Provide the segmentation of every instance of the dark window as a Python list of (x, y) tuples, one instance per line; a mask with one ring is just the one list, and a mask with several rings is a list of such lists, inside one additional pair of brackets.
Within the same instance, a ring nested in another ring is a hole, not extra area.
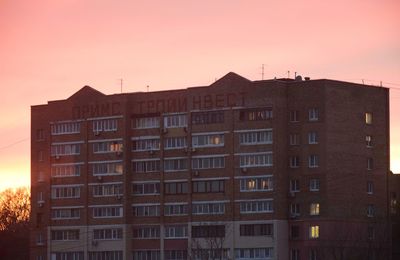
[(165, 194), (186, 194), (188, 191), (188, 183), (186, 182), (173, 182), (171, 183), (165, 183)]
[(210, 181), (197, 181), (193, 182), (193, 192), (196, 193), (200, 193), (211, 192), (213, 193), (224, 192), (224, 180), (214, 180)]
[(198, 112), (192, 113), (192, 124), (198, 125), (201, 124), (208, 124), (223, 123), (224, 121), (224, 112), (222, 111), (213, 111), (211, 112)]
[(209, 226), (192, 226), (192, 237), (195, 238), (201, 238), (224, 237), (225, 235), (225, 226), (223, 225), (211, 225)]
[(296, 225), (294, 225), (290, 227), (290, 235), (291, 239), (296, 239), (300, 237), (300, 227)]
[(247, 225), (240, 225), (240, 236), (272, 236), (273, 234), (273, 225), (271, 224), (249, 224)]
[(290, 111), (290, 116), (289, 114), (290, 119), (289, 117), (290, 122), (298, 122), (299, 120), (299, 111), (295, 110), (291, 110), (293, 111)]

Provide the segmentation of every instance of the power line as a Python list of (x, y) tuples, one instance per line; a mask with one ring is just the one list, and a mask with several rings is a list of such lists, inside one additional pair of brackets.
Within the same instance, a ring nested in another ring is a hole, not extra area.
[(2, 150), (13, 146), (20, 143), (24, 142), (28, 140), (30, 140), (29, 136), (28, 138), (25, 138), (14, 142), (5, 146), (1, 147), (0, 146), (0, 150)]

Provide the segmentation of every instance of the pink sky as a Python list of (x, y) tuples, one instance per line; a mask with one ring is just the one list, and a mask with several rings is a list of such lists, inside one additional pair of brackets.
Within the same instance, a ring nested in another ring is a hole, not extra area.
[(85, 85), (90, 85), (106, 94), (119, 93), (119, 78), (124, 78), (124, 92), (146, 91), (146, 85), (150, 85), (150, 90), (173, 89), (209, 84), (231, 70), (251, 80), (261, 79), (261, 65), (265, 63), (265, 78), (281, 77), (286, 76), (288, 70), (313, 78), (327, 78), (348, 81), (379, 85), (381, 80), (385, 86), (391, 88), (391, 167), (394, 172), (400, 172), (400, 4), (397, 0), (309, 1), (278, 1), (266, 0), (238, 1), (234, 0), (204, 1), (62, 0), (29, 1), (15, 0), (0, 0), (0, 86), (3, 97), (0, 103), (0, 190), (10, 186), (28, 185), (30, 181), (30, 106), (45, 103), (50, 100), (67, 98)]

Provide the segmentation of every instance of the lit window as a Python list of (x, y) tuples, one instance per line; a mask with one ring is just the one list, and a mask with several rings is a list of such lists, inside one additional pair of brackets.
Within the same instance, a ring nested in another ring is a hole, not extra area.
[(372, 147), (372, 136), (368, 135), (366, 137), (366, 146), (368, 147)]
[(314, 239), (319, 238), (319, 226), (317, 225), (313, 226), (310, 226), (309, 231), (309, 238), (310, 238)]
[(309, 110), (309, 121), (318, 121), (319, 117), (319, 112), (317, 108), (312, 108), (310, 109)]
[(202, 133), (202, 134), (197, 133), (192, 135), (192, 146), (195, 147), (213, 147), (224, 146), (224, 133), (205, 133), (207, 134)]
[(372, 113), (366, 112), (365, 115), (365, 123), (369, 125), (372, 124), (372, 118), (373, 120), (372, 115)]
[(311, 204), (310, 205), (310, 215), (319, 215), (320, 213), (320, 204), (318, 203), (313, 203)]

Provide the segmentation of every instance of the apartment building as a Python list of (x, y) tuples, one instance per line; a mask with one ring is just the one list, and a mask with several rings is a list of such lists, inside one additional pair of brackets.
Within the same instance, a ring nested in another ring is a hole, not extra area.
[(50, 101), (46, 104), (33, 106), (31, 110), (31, 182), (32, 191), (31, 260), (64, 260), (248, 259), (303, 260), (330, 259), (337, 253), (356, 254), (348, 248), (361, 248), (372, 260), (391, 246), (385, 230), (388, 214), (389, 129), (389, 92), (386, 88), (329, 80), (278, 79), (258, 81), (251, 81), (233, 73), (229, 73), (209, 86), (156, 92), (141, 92), (106, 95), (90, 87), (86, 86), (65, 100)]

